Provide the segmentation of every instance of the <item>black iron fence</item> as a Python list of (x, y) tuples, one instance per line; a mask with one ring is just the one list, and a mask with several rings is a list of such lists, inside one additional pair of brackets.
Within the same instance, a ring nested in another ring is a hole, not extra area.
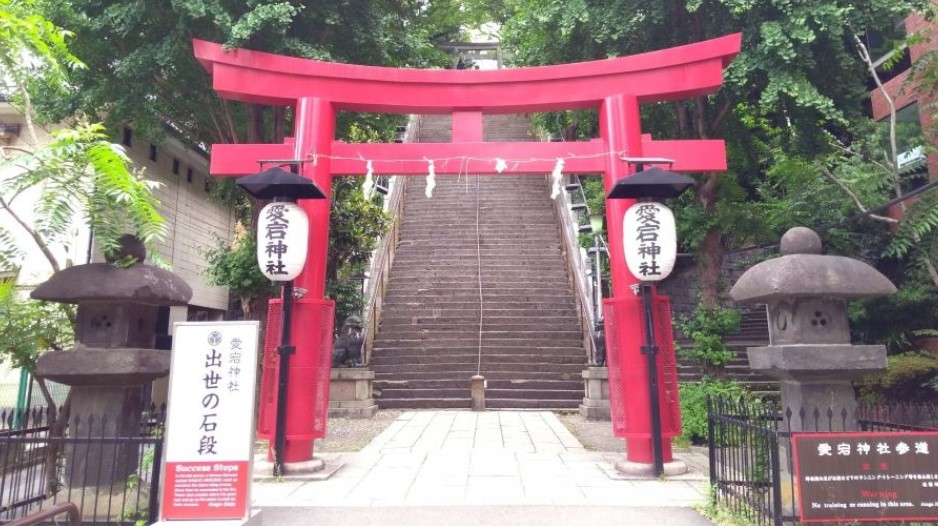
[(80, 511), (82, 524), (146, 525), (156, 521), (162, 447), (162, 432), (165, 419), (165, 408), (149, 407), (122, 419), (112, 415), (72, 415), (67, 418), (41, 407), (32, 411), (0, 410), (0, 525), (64, 502), (73, 502)]
[[(778, 526), (802, 524), (798, 506), (792, 443), (792, 430), (802, 433), (840, 433), (846, 431), (879, 432), (938, 431), (938, 405), (897, 404), (861, 405), (854, 410), (827, 408), (798, 409), (780, 408), (771, 403), (739, 399), (713, 398), (708, 400), (708, 441), (711, 483), (714, 503), (753, 524)], [(902, 524), (938, 525), (938, 522), (876, 522), (881, 525)]]

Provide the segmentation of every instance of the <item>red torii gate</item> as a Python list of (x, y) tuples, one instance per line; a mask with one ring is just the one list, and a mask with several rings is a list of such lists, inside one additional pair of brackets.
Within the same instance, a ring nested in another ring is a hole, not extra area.
[[(508, 161), (504, 174), (544, 174), (552, 171), (557, 159), (564, 159), (564, 173), (603, 173), (606, 191), (633, 171), (621, 157), (666, 157), (676, 160), (670, 169), (684, 172), (725, 171), (726, 151), (722, 140), (654, 140), (641, 132), (639, 104), (678, 100), (714, 92), (721, 86), (723, 70), (740, 50), (741, 35), (735, 34), (698, 43), (615, 59), (551, 66), (489, 71), (400, 69), (322, 62), (241, 49), (226, 52), (219, 44), (194, 40), (195, 56), (212, 75), (214, 88), (226, 99), (295, 108), (295, 133), (282, 144), (213, 144), (210, 171), (215, 176), (240, 176), (258, 171), (258, 160), (285, 159), (304, 160), (299, 172), (314, 181), (329, 196), (333, 175), (363, 175), (370, 160), (377, 175), (428, 175), (428, 160), (435, 160), (436, 174), (494, 173), (495, 158)], [(287, 444), (283, 455), (288, 465), (312, 460), (312, 439), (323, 437), (331, 351), (331, 331), (322, 330), (322, 324), (331, 328), (331, 304), (322, 300), (324, 296), (330, 202), (326, 200), (301, 201), (310, 218), (309, 252), (305, 269), (295, 283), (308, 294), (295, 305), (293, 328), (297, 347), (288, 382), (293, 388), (287, 397)], [(652, 458), (648, 386), (639, 347), (642, 341), (641, 303), (629, 287), (638, 282), (626, 268), (621, 238), (623, 216), (631, 201), (607, 201), (606, 214), (614, 298), (607, 300), (606, 320), (614, 430), (626, 438), (629, 461), (651, 464)], [(599, 109), (601, 139), (587, 142), (483, 142), (483, 114), (523, 113), (588, 108)], [(350, 144), (335, 140), (335, 117), (338, 110), (407, 114), (452, 114), (452, 143)], [(662, 355), (674, 357), (670, 332), (657, 331)], [(671, 461), (670, 437), (662, 441), (664, 461)], [(676, 392), (669, 392), (662, 409), (676, 403)], [(659, 307), (670, 320), (666, 298), (658, 297)], [(278, 332), (268, 330), (268, 348)]]

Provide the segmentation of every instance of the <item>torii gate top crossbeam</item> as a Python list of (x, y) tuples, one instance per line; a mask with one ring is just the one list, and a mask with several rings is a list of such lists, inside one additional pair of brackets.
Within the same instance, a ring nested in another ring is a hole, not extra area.
[(194, 41), (195, 56), (212, 75), (215, 89), (224, 98), (262, 104), (293, 106), (301, 97), (316, 97), (331, 101), (340, 110), (398, 113), (447, 113), (457, 111), (482, 111), (488, 113), (520, 113), (597, 107), (606, 97), (623, 93), (635, 95), (641, 104), (682, 99), (715, 91), (721, 85), (723, 69), (740, 50), (741, 34), (733, 34), (703, 42), (619, 58), (549, 66), (487, 71), (465, 70), (428, 70), (379, 67), (317, 61), (242, 49), (226, 51), (219, 44), (198, 40)]

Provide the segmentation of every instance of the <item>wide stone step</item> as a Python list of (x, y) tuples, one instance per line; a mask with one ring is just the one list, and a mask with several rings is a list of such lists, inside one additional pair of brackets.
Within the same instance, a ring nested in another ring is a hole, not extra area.
[(414, 399), (405, 398), (389, 399), (375, 398), (376, 403), (380, 409), (467, 409), (471, 408), (471, 401), (468, 395), (463, 398), (436, 398)]
[[(441, 284), (452, 283), (477, 283), (480, 278), (477, 267), (469, 269), (456, 270), (443, 268), (433, 269), (426, 268), (410, 269), (391, 269), (391, 280), (400, 284), (416, 282), (437, 283)], [(566, 279), (567, 274), (564, 269), (511, 268), (494, 271), (483, 269), (481, 277), (483, 284), (487, 281), (491, 283), (507, 282), (516, 283), (528, 281), (533, 279), (562, 281)]]
[(395, 261), (397, 268), (392, 270), (392, 278), (397, 271), (406, 274), (424, 271), (437, 272), (469, 272), (476, 273), (480, 267), (487, 273), (500, 273), (508, 271), (515, 271), (536, 270), (540, 272), (547, 270), (558, 270), (566, 273), (561, 261), (556, 256), (550, 257), (545, 257), (537, 259), (527, 258), (510, 259), (506, 258), (497, 258), (481, 259), (481, 265), (477, 257), (471, 256), (461, 259), (454, 259), (443, 261), (418, 259), (406, 265), (400, 265), (401, 261)]
[[(542, 380), (565, 381), (581, 381), (582, 367), (574, 372), (568, 371), (560, 372), (526, 371), (521, 373), (514, 371), (487, 370), (482, 373), (488, 381), (496, 380), (515, 381), (522, 380), (527, 381)], [(439, 371), (429, 371), (381, 372), (375, 371), (377, 381), (389, 380), (404, 381), (443, 380), (455, 380), (462, 381), (476, 374), (477, 369), (473, 368), (469, 370), (461, 370), (443, 373)]]
[[(513, 281), (501, 282), (491, 281), (492, 277), (483, 276), (481, 285), (484, 293), (492, 294), (501, 293), (514, 295), (523, 293), (527, 291), (545, 295), (562, 296), (571, 296), (572, 292), (566, 287), (558, 287), (556, 283), (545, 283), (544, 279), (531, 280), (537, 276), (521, 276)], [(432, 290), (431, 284), (446, 289), (444, 290), (453, 293), (449, 295), (464, 294), (471, 290), (478, 293), (479, 283), (477, 278), (466, 283), (434, 281), (430, 283), (421, 284), (412, 278), (406, 280), (398, 278), (390, 281), (388, 287), (388, 292), (399, 290), (419, 292), (423, 289)], [(531, 301), (529, 300), (517, 300), (521, 301)]]
[[(482, 334), (483, 341), (491, 343), (498, 342), (510, 342), (515, 343), (528, 342), (528, 346), (550, 341), (562, 341), (571, 342), (582, 341), (582, 332), (577, 330), (534, 330), (530, 331), (514, 330), (484, 330)], [(437, 329), (409, 330), (401, 327), (394, 327), (395, 331), (380, 331), (378, 338), (385, 342), (396, 341), (400, 342), (407, 341), (417, 342), (430, 340), (445, 341), (474, 340), (478, 338), (479, 334), (478, 328), (463, 330)]]
[[(480, 315), (477, 308), (474, 312), (467, 312), (463, 315), (409, 315), (405, 312), (399, 312), (394, 316), (382, 317), (380, 324), (381, 329), (392, 327), (413, 326), (438, 329), (456, 327), (477, 326), (480, 320)], [(528, 315), (510, 316), (499, 316), (483, 312), (481, 318), (483, 327), (493, 326), (502, 326), (507, 327), (523, 325), (527, 326), (572, 327), (574, 331), (580, 325), (575, 316), (575, 311), (555, 311), (558, 315), (540, 315), (536, 310), (528, 311)]]
[[(563, 400), (578, 399), (583, 400), (583, 389), (571, 390), (499, 389), (486, 388), (485, 393), (486, 399), (523, 399), (550, 400)], [(468, 385), (460, 389), (390, 389), (386, 388), (375, 394), (376, 399), (380, 400), (384, 399), (435, 398), (447, 398), (456, 399), (469, 395), (469, 389)]]
[(519, 398), (490, 398), (486, 396), (486, 409), (525, 409), (549, 411), (570, 411), (577, 410), (583, 399), (582, 396), (566, 399), (546, 399), (546, 400)]
[[(403, 351), (399, 353), (386, 353), (372, 356), (372, 365), (396, 365), (446, 363), (451, 364), (478, 364), (478, 353), (452, 353), (430, 354), (425, 353), (413, 354)], [(483, 364), (574, 364), (582, 366), (585, 357), (580, 355), (544, 354), (545, 355), (525, 353), (495, 355), (483, 353)]]
[[(477, 371), (477, 363), (449, 363), (443, 362), (424, 364), (420, 363), (383, 365), (372, 361), (371, 368), (375, 371), (376, 375), (380, 374), (385, 375), (393, 373), (438, 373), (442, 376), (467, 374), (472, 375)], [(483, 355), (483, 374), (494, 373), (522, 373), (526, 376), (528, 372), (580, 374), (583, 368), (583, 364), (556, 364), (534, 363), (488, 363)]]
[[(407, 353), (412, 355), (417, 354), (426, 354), (430, 355), (443, 354), (451, 352), (458, 354), (473, 353), (478, 354), (478, 341), (465, 341), (458, 345), (437, 345), (437, 342), (428, 342), (421, 346), (389, 347), (381, 347), (385, 342), (376, 342), (372, 352), (372, 356), (379, 356), (384, 354)], [(541, 355), (567, 355), (585, 357), (585, 352), (582, 346), (565, 346), (553, 347), (549, 346), (519, 347), (492, 346), (483, 342), (482, 355), (497, 354), (534, 353)]]
[[(561, 390), (582, 391), (584, 382), (575, 380), (500, 380), (485, 378), (489, 389), (518, 389), (541, 390)], [(470, 378), (463, 379), (429, 380), (375, 380), (373, 384), (376, 389), (384, 390), (393, 389), (469, 389)]]
[[(465, 323), (456, 323), (394, 324), (386, 325), (382, 323), (379, 333), (381, 339), (409, 339), (432, 340), (439, 337), (470, 339), (477, 339), (479, 334), (479, 325), (476, 321)], [(577, 323), (570, 323), (555, 326), (547, 324), (538, 324), (534, 322), (514, 324), (487, 323), (483, 318), (482, 327), (482, 334), (483, 340), (493, 337), (500, 337), (504, 335), (518, 336), (543, 334), (545, 336), (555, 336), (569, 338), (582, 337), (582, 331)]]
[[(388, 303), (384, 304), (383, 313), (394, 311), (388, 314), (389, 319), (395, 317), (461, 315), (478, 315), (480, 307), (479, 297), (466, 298), (461, 301), (453, 301), (454, 296), (435, 295), (430, 292), (408, 296), (400, 295), (390, 298)], [(570, 297), (543, 297), (529, 303), (543, 305), (539, 308), (518, 307), (505, 309), (495, 296), (484, 296), (481, 305), (485, 316), (529, 316), (541, 313), (548, 316), (557, 315), (575, 314), (576, 307), (570, 304)], [(424, 300), (424, 304), (419, 306), (411, 305), (416, 300)]]

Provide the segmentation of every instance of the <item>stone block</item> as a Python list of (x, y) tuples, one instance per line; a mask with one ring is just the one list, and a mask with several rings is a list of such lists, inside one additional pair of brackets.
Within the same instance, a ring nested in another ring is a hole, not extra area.
[(584, 381), (584, 388), (585, 396), (579, 408), (579, 413), (589, 420), (611, 420), (611, 411), (609, 403), (609, 393), (608, 370), (606, 367), (590, 367), (583, 370), (581, 375)]
[(372, 394), (372, 383), (375, 376), (374, 371), (366, 368), (332, 368), (330, 375), (329, 417), (359, 418), (371, 418), (378, 410)]
[(750, 366), (754, 370), (782, 380), (818, 381), (823, 380), (839, 381), (857, 378), (886, 367), (886, 348), (881, 345), (861, 345), (835, 344), (833, 345), (791, 345), (751, 347), (747, 350)]

